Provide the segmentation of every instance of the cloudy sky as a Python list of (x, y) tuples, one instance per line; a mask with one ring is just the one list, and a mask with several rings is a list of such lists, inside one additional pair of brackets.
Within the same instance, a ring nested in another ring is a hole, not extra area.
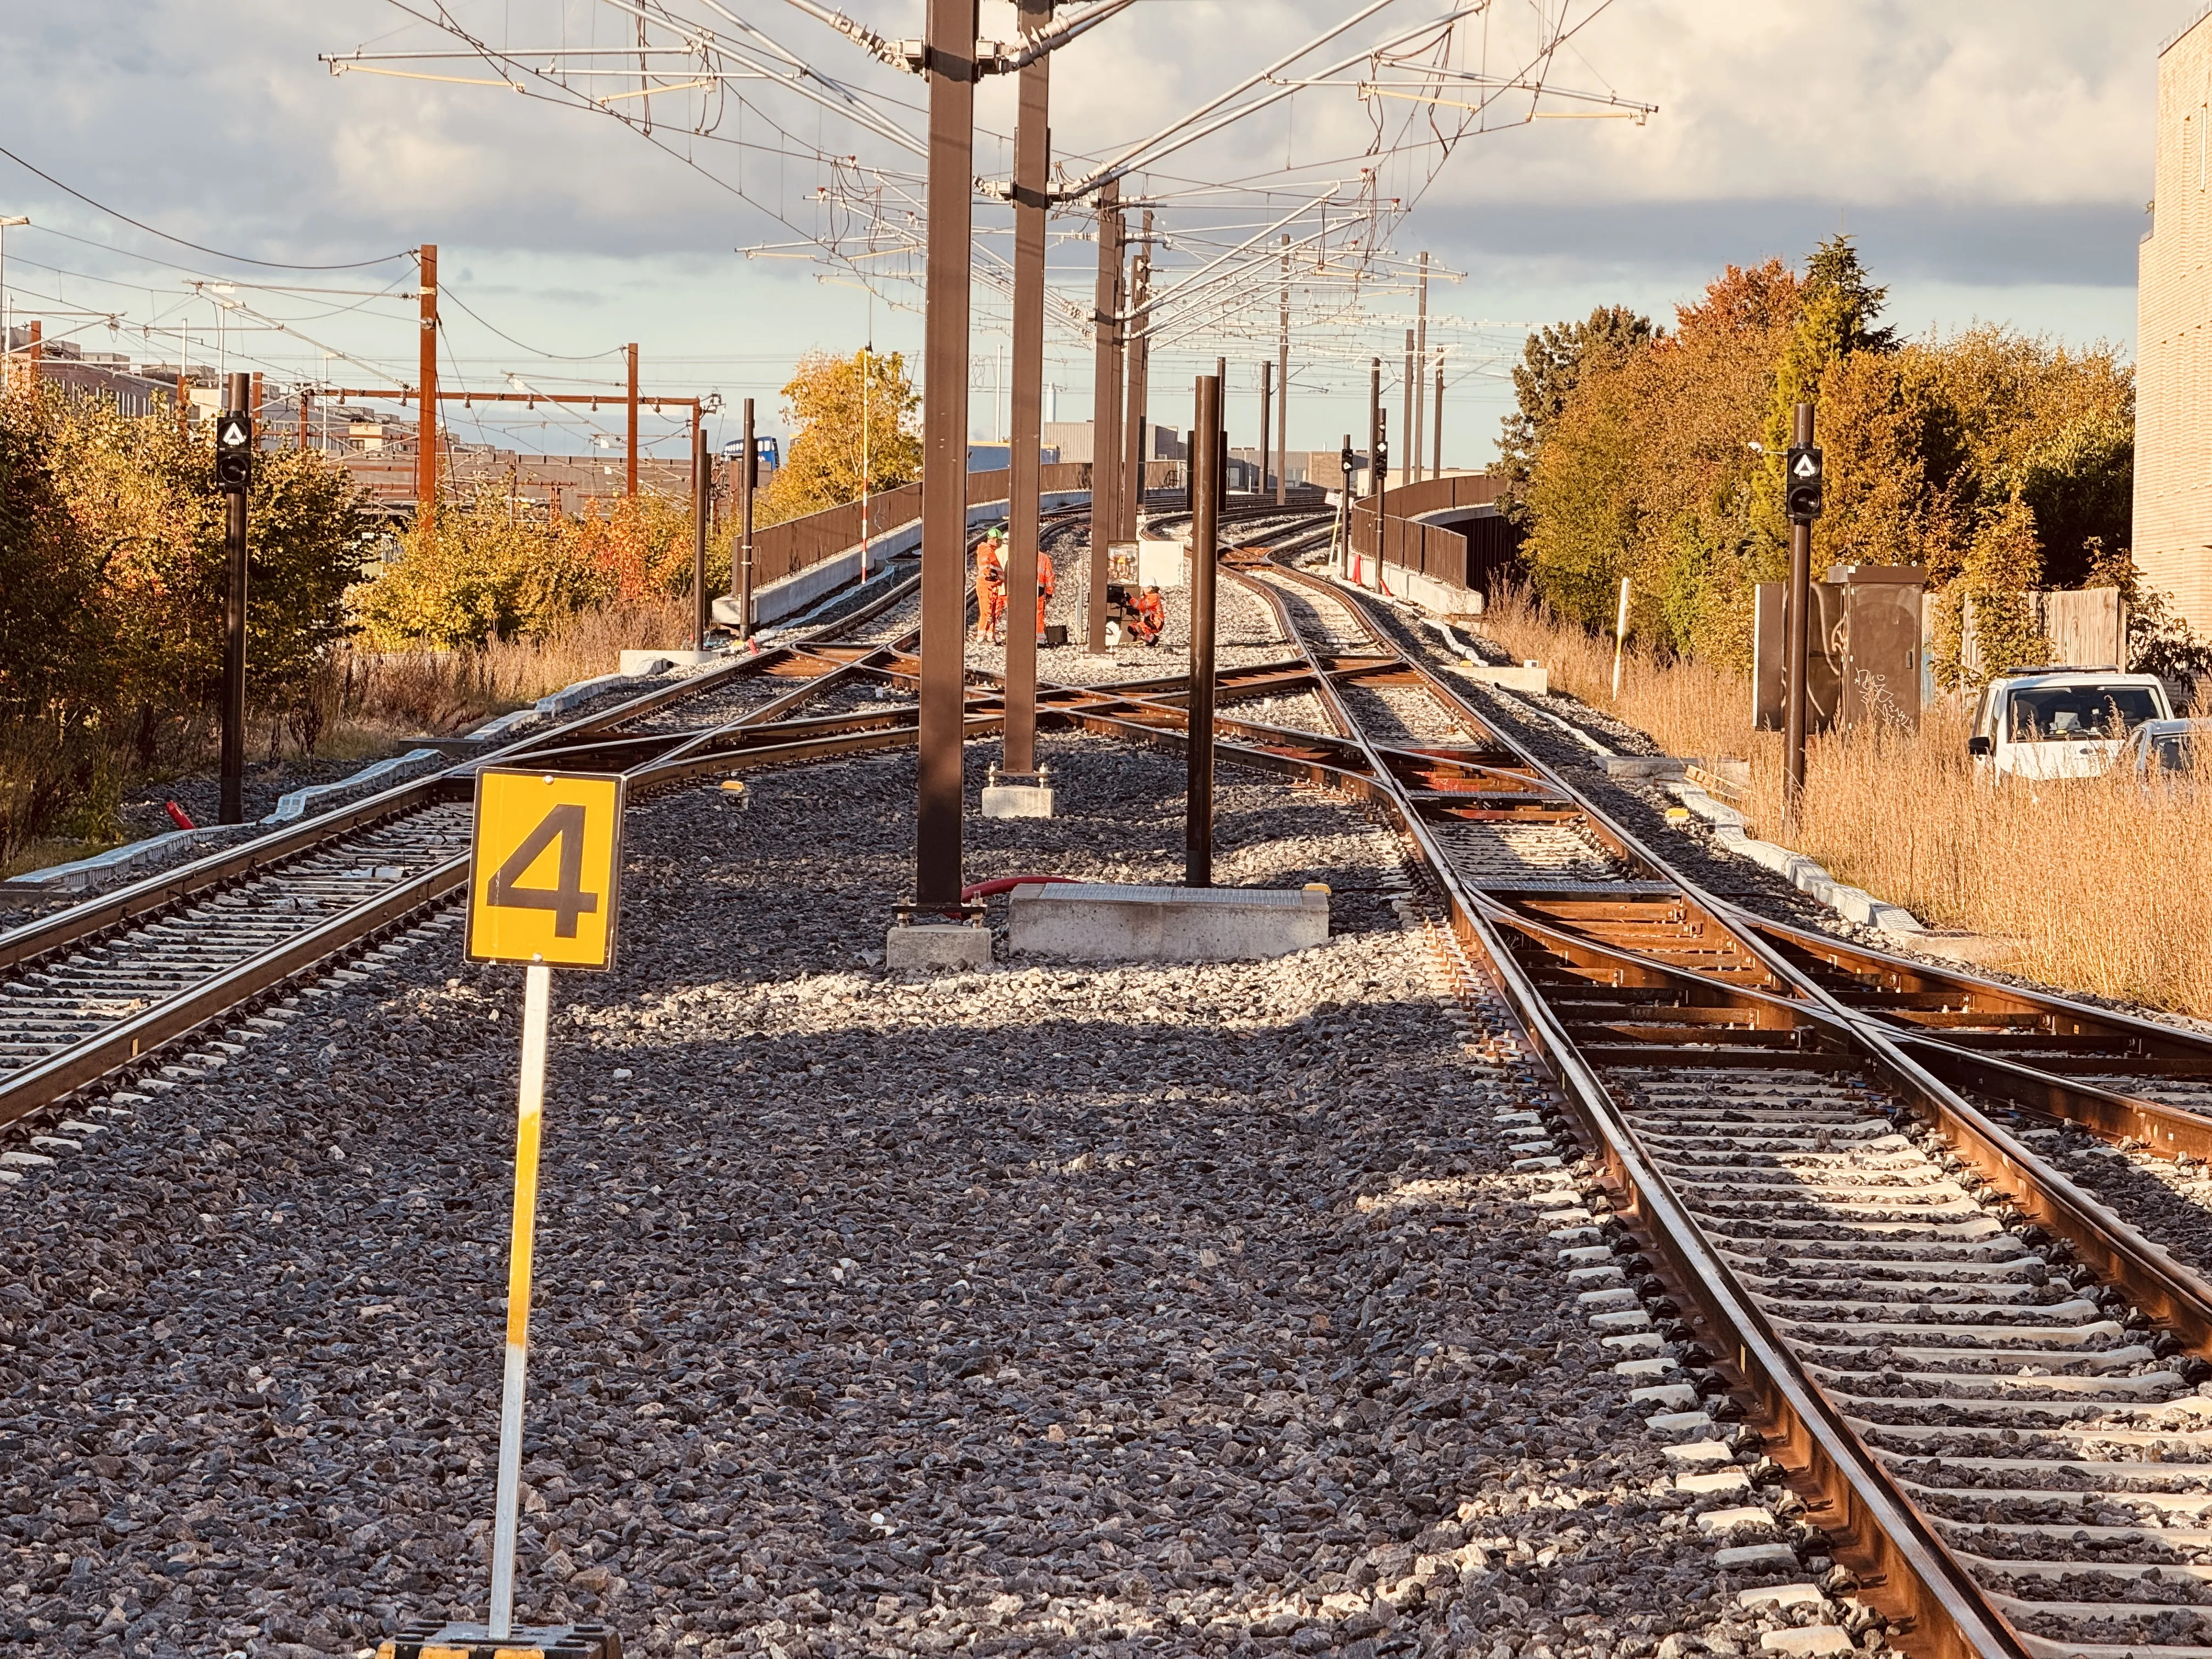
[[(2158, 46), (2197, 15), (2197, 0), (1948, 0), (1941, 7), (1885, 0), (1564, 0), (1577, 33), (1546, 71), (1552, 84), (1656, 105), (1650, 120), (1541, 120), (1462, 140), (1394, 238), (1463, 277), (1434, 294), (1439, 334), (1459, 355), (1447, 416), (1447, 460), (1479, 464), (1507, 401), (1503, 364), (1526, 326), (1622, 301), (1665, 319), (1724, 264), (1801, 256), (1821, 235), (1852, 232), (1907, 332), (1995, 320), (2069, 339), (2133, 342), (2136, 245), (2147, 222)], [(612, 380), (611, 347), (640, 340), (649, 386), (774, 399), (792, 361), (810, 348), (919, 347), (919, 317), (830, 280), (805, 258), (745, 258), (736, 249), (795, 239), (767, 208), (812, 233), (823, 225), (813, 166), (662, 129), (660, 149), (616, 122), (487, 86), (330, 72), (318, 54), (453, 46), (389, 0), (150, 0), (140, 5), (17, 8), (0, 73), (0, 146), (107, 207), (223, 254), (337, 265), (438, 242), (446, 286), (476, 317), (448, 308), (451, 354), (467, 384)], [(0, 213), (31, 216), (6, 240), (8, 303), (88, 346), (165, 359), (237, 353), (274, 371), (368, 378), (329, 349), (400, 371), (413, 349), (404, 306), (368, 296), (412, 279), (404, 260), (324, 273), (270, 271), (156, 240), (0, 157)], [(1055, 60), (1054, 142), (1060, 152), (1101, 154), (1161, 127), (1354, 9), (1344, 0), (1141, 0)], [(1340, 85), (1313, 89), (1166, 166), (1176, 181), (1247, 179), (1356, 157), (1372, 131), (1370, 107)], [(1369, 336), (1337, 328), (1296, 376), (1292, 443), (1322, 445), (1356, 423), (1363, 375), (1344, 360), (1395, 335), (1406, 299), (1376, 297)], [(623, 15), (595, 0), (449, 0), (465, 25), (526, 51), (623, 40)], [(876, 94), (896, 118), (918, 129), (920, 90), (778, 0), (721, 0), (725, 10)], [(1468, 22), (1462, 61), (1516, 69), (1563, 0), (1499, 0)], [(1192, 337), (1160, 367), (1158, 417), (1183, 420), (1189, 375), (1218, 349), (1237, 359), (1232, 420), (1252, 423), (1250, 342)], [(897, 152), (781, 92), (757, 95), (809, 143), (897, 167)], [(1446, 10), (1449, 0), (1397, 0), (1301, 72)], [(976, 432), (990, 429), (1003, 328), (987, 294), (975, 344)], [(1001, 166), (1010, 88), (989, 82), (979, 99), (979, 172)], [(846, 9), (890, 37), (920, 33), (920, 0), (847, 0)], [(1087, 368), (1071, 341), (1050, 351), (1064, 414), (1088, 412)], [(216, 308), (187, 285), (208, 276), (323, 289), (318, 295), (236, 288), (216, 342)], [(1071, 294), (1083, 287), (1090, 245), (1070, 240), (1053, 258)], [(484, 78), (481, 63), (416, 61), (409, 71)], [(1010, 5), (986, 0), (984, 33), (1012, 34)], [(574, 434), (520, 433), (521, 441), (572, 448)], [(1205, 217), (1168, 207), (1164, 231)], [(708, 15), (707, 0), (671, 0), (690, 16)]]

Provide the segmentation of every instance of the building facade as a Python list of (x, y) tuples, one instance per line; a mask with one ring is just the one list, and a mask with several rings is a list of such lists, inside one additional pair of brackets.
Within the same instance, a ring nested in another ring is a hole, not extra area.
[(2154, 185), (2150, 230), (2139, 246), (2137, 397), (2133, 553), (2148, 588), (2166, 595), (2197, 635), (2212, 635), (2212, 15), (2207, 15), (2172, 40), (2159, 57)]

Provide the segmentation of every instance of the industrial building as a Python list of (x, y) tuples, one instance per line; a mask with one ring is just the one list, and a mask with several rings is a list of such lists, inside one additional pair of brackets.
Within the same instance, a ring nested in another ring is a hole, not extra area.
[(2207, 15), (2171, 40), (2159, 57), (2154, 173), (2151, 228), (2139, 246), (2137, 394), (2133, 551), (2149, 589), (2167, 595), (2177, 611), (2199, 635), (2212, 634), (2212, 15)]

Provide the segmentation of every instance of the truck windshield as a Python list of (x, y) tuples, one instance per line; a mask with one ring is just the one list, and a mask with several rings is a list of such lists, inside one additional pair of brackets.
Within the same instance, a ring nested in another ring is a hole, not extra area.
[(2009, 699), (2010, 741), (2020, 742), (2116, 738), (2149, 720), (2164, 716), (2151, 689), (2144, 686), (2084, 684), (2014, 690)]

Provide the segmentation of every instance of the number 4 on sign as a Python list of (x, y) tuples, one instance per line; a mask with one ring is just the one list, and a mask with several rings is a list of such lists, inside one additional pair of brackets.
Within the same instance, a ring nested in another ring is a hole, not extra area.
[(467, 951), (471, 959), (604, 969), (611, 966), (614, 955), (623, 780), (617, 776), (488, 769), (478, 775)]

